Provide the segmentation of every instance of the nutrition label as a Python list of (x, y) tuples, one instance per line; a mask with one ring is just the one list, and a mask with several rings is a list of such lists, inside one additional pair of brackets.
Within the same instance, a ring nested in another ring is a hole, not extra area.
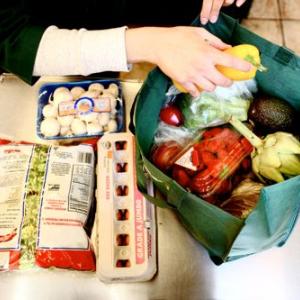
[(89, 209), (89, 205), (90, 183), (90, 179), (92, 175), (92, 170), (93, 170), (91, 166), (79, 165), (74, 165), (73, 170), (71, 185), (69, 199), (69, 211), (73, 211), (82, 213), (87, 215)]
[(48, 160), (48, 171), (45, 179), (39, 219), (39, 226), (38, 247), (46, 249), (49, 248), (59, 248), (74, 249), (75, 244), (77, 249), (84, 249), (88, 247), (88, 241), (83, 230), (77, 230), (84, 225), (88, 214), (93, 197), (94, 175), (94, 155), (92, 147), (83, 144), (79, 147), (53, 147), (49, 153)]

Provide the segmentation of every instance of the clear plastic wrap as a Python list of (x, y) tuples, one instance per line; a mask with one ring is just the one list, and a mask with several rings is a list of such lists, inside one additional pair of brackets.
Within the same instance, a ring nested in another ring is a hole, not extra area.
[(124, 107), (121, 86), (118, 80), (114, 79), (101, 79), (103, 80), (52, 83), (45, 84), (40, 88), (38, 98), (38, 106), (36, 126), (36, 131), (39, 138), (46, 140), (61, 140), (79, 138), (87, 138), (101, 136), (108, 132), (117, 132), (124, 131)]
[(15, 143), (1, 140), (0, 147), (0, 189), (1, 197), (0, 208), (1, 212), (0, 219), (0, 250), (1, 271), (16, 269), (27, 269), (37, 266), (48, 268), (48, 267), (69, 268), (79, 270), (95, 270), (95, 263), (94, 254), (88, 237), (84, 229), (92, 203), (94, 194), (94, 150), (91, 145), (85, 144), (74, 146), (50, 146), (34, 144)]
[(229, 195), (234, 187), (241, 179), (241, 173), (250, 171), (251, 165), (251, 161), (249, 156), (253, 148), (246, 138), (243, 137), (233, 129), (226, 127), (215, 127), (215, 128), (205, 130), (202, 135), (201, 140), (197, 142), (176, 161), (173, 167), (172, 175), (175, 180), (184, 187), (208, 201), (214, 203), (216, 203)]
[(184, 126), (191, 129), (196, 129), (217, 126), (227, 123), (230, 117), (234, 116), (241, 121), (247, 120), (247, 114), (252, 98), (252, 93), (256, 91), (256, 84), (254, 80), (247, 81), (235, 82), (228, 88), (218, 87), (212, 92), (201, 92), (198, 97), (193, 97), (188, 94), (182, 94), (177, 97), (182, 97), (178, 100), (178, 104), (184, 117)]
[(194, 131), (188, 129), (184, 127), (178, 127), (169, 125), (164, 122), (159, 122), (157, 130), (154, 139), (155, 146), (156, 145), (172, 141), (176, 141), (179, 145), (184, 146), (188, 144), (194, 137), (195, 134)]

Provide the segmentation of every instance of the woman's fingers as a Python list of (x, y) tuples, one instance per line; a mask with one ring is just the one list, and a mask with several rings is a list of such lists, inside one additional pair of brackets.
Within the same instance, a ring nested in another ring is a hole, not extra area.
[(200, 16), (201, 22), (204, 26), (209, 21), (210, 13), (213, 5), (213, 1), (211, 0), (203, 0), (202, 8), (201, 11)]
[(235, 2), (237, 7), (239, 7), (244, 4), (247, 1), (245, 0), (203, 0), (202, 8), (200, 14), (200, 19), (202, 24), (205, 25), (209, 21), (213, 23), (215, 23), (217, 20), (222, 6), (227, 6), (231, 5)]
[(216, 85), (211, 81), (202, 75), (202, 76), (200, 75), (194, 79), (194, 84), (199, 88), (197, 89), (201, 91), (203, 90), (211, 92), (216, 88)]
[(206, 78), (212, 82), (213, 84), (217, 86), (228, 87), (232, 84), (232, 81), (228, 78), (221, 74), (215, 67), (211, 67), (208, 71), (206, 75)]
[(216, 52), (215, 55), (215, 64), (217, 65), (221, 65), (226, 67), (230, 67), (238, 70), (246, 72), (250, 71), (253, 66), (248, 62), (242, 59), (235, 57), (232, 55), (226, 53), (220, 52)]
[(211, 10), (209, 19), (211, 23), (215, 23), (217, 21), (219, 14), (220, 11), (224, 1), (222, 0), (214, 0), (213, 3), (212, 8)]
[(223, 4), (223, 6), (228, 6), (232, 5), (235, 1), (236, 0), (225, 0)]
[(236, 2), (236, 6), (239, 7), (245, 3), (247, 1), (245, 0), (237, 0)]
[(181, 83), (181, 84), (193, 97), (197, 97), (200, 93), (200, 90), (199, 89), (194, 83), (190, 82), (184, 82), (186, 83)]

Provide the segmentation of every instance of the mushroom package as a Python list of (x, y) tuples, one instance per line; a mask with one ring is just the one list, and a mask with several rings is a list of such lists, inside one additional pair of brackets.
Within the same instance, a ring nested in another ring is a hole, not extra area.
[(83, 137), (100, 136), (108, 132), (116, 132), (123, 131), (123, 104), (120, 86), (117, 80), (103, 80), (99, 81), (86, 81), (44, 85), (40, 91), (38, 112), (37, 131), (40, 138), (47, 139), (61, 139), (79, 137)]

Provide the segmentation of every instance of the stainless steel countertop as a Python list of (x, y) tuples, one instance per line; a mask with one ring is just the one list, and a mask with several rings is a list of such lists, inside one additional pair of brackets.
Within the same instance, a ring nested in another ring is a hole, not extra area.
[[(179, 299), (190, 300), (198, 299), (243, 300), (278, 300), (295, 300), (300, 298), (300, 225), (299, 221), (285, 247), (272, 249), (237, 261), (216, 266), (211, 262), (206, 251), (184, 229), (172, 211), (165, 209), (157, 209), (158, 237), (158, 272), (154, 279), (148, 282), (127, 284), (123, 283), (105, 284), (100, 281), (94, 273), (90, 273), (62, 270), (40, 270), (18, 271), (0, 274), (0, 299), (7, 300), (61, 299), (66, 300), (82, 299), (87, 300), (102, 300), (118, 299), (142, 300), (151, 299), (155, 300), (168, 299), (175, 300)], [(69, 80), (68, 78), (42, 78), (32, 88), (13, 76), (7, 76), (0, 85), (0, 136), (37, 142), (41, 142), (35, 135), (35, 121), (37, 97), (37, 91), (42, 82)], [(123, 83), (123, 87), (126, 101), (127, 116), (133, 99), (142, 82), (128, 81)]]

